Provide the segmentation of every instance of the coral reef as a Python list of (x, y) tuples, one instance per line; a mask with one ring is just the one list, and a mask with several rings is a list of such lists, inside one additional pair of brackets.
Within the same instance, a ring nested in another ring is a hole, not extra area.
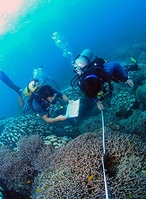
[[(50, 164), (50, 167), (39, 175), (35, 180), (33, 184), (32, 196), (36, 199), (61, 198), (91, 198), (89, 199), (98, 198), (105, 198), (104, 182), (103, 179), (102, 162), (101, 160), (103, 151), (102, 146), (102, 132), (96, 133), (87, 133), (80, 136), (69, 142), (66, 146), (61, 148), (57, 151), (56, 155)], [(145, 148), (143, 144), (137, 137), (133, 137), (129, 135), (125, 134), (121, 134), (106, 130), (106, 148), (107, 154), (105, 158), (105, 163), (109, 194), (111, 198), (121, 198), (119, 199), (131, 198), (135, 199), (139, 198), (144, 199), (146, 196), (145, 186), (146, 176), (142, 171), (146, 169), (146, 159), (145, 161), (146, 153)]]
[(25, 193), (25, 191), (30, 189), (30, 183), (28, 183), (28, 180), (31, 181), (35, 175), (35, 171), (36, 172), (33, 168), (32, 164), (35, 159), (36, 159), (37, 155), (37, 154), (41, 149), (43, 145), (43, 143), (41, 139), (38, 135), (34, 135), (29, 137), (22, 137), (18, 143), (18, 149), (16, 150), (9, 149), (5, 147), (2, 147), (0, 151), (0, 179), (9, 191), (10, 190), (12, 189), (20, 193)]
[[(29, 193), (30, 188), (34, 178), (37, 174), (41, 172), (50, 166), (50, 163), (55, 157), (56, 152), (57, 148), (62, 147), (67, 144), (67, 142), (71, 139), (67, 137), (58, 137), (54, 135), (55, 136), (49, 136), (44, 139), (38, 135), (28, 135), (30, 136), (25, 136), (20, 138), (17, 144), (17, 148), (13, 149), (8, 148), (4, 146), (1, 148), (0, 153), (0, 182), (2, 182), (8, 190), (11, 190), (19, 193), (20, 194), (24, 194)], [(50, 142), (51, 144), (47, 143)], [(58, 145), (55, 144), (57, 143)]]
[(116, 115), (119, 117), (128, 117), (131, 112), (132, 109), (134, 105), (134, 103), (136, 100), (134, 96), (134, 95), (131, 94), (125, 91), (121, 91), (120, 93), (115, 96), (111, 99), (111, 106), (115, 111)]
[(146, 165), (146, 149), (143, 143), (138, 138), (138, 137), (125, 134), (119, 134), (113, 133), (107, 140), (107, 150), (108, 152), (106, 162), (106, 166), (108, 171), (108, 175), (110, 178), (110, 191), (114, 198), (118, 198), (122, 199), (127, 198), (140, 198), (142, 199), (146, 197), (146, 193), (145, 188), (146, 177), (143, 172), (144, 169), (145, 171)]
[[(0, 120), (0, 142), (1, 146), (0, 153), (0, 182), (9, 194), (13, 193), (12, 197), (17, 199), (17, 194), (22, 198), (44, 199), (65, 198), (88, 199), (101, 198), (105, 198), (105, 191), (102, 166), (103, 144), (101, 128), (102, 124), (100, 111), (96, 107), (93, 109), (95, 103), (90, 99), (81, 95), (80, 113), (79, 117), (61, 122), (51, 124), (47, 124), (41, 119), (31, 115), (15, 117)], [(146, 101), (145, 97), (146, 87), (145, 75), (146, 71), (146, 43), (141, 43), (130, 46), (125, 46), (120, 48), (108, 57), (118, 60), (126, 64), (130, 58), (130, 56), (134, 56), (140, 65), (140, 70), (129, 72), (130, 76), (134, 81), (134, 87), (130, 88), (124, 83), (117, 84), (113, 83), (114, 86), (113, 97), (106, 95), (103, 103), (106, 126), (105, 132), (106, 136), (106, 155), (104, 159), (105, 165), (109, 197), (112, 199), (131, 199), (146, 199), (146, 193), (145, 186), (146, 178), (146, 149), (143, 142), (139, 138), (146, 142)], [(50, 116), (54, 116), (65, 113), (67, 103), (61, 103), (58, 100), (50, 111)], [(76, 100), (79, 96), (73, 92), (72, 87), (67, 87), (62, 91), (71, 99)], [(60, 109), (60, 105), (64, 105), (64, 109)], [(0, 190), (1, 195), (4, 190)]]
[(50, 134), (55, 134), (56, 136), (61, 137), (66, 136), (74, 138), (74, 130), (72, 125), (67, 122), (69, 121), (67, 121), (63, 123), (62, 122), (53, 124), (52, 126), (53, 128), (52, 129), (52, 133)]
[(2, 120), (1, 122), (4, 126), (0, 136), (0, 142), (5, 145), (9, 145), (8, 146), (13, 148), (16, 147), (16, 143), (18, 142), (20, 138), (27, 135), (38, 134), (42, 135), (49, 134), (51, 133), (47, 127), (49, 126), (38, 118), (31, 115), (26, 116), (28, 117), (23, 116), (8, 118), (5, 123)]
[(45, 136), (44, 143), (44, 144), (48, 145), (52, 145), (55, 147), (53, 148), (58, 148), (63, 146), (67, 144), (72, 138), (70, 138), (66, 136), (60, 137), (55, 136), (57, 135), (51, 135), (46, 137)]
[(73, 135), (73, 129), (71, 125), (66, 121), (66, 122), (50, 124), (45, 123), (43, 120), (37, 117), (30, 115), (26, 116), (28, 117), (23, 116), (7, 118), (6, 120), (1, 120), (0, 123), (1, 128), (0, 141), (1, 144), (6, 145), (12, 148), (15, 148), (17, 143), (21, 137), (28, 135), (38, 134), (41, 136), (45, 136), (45, 137), (49, 135), (56, 134), (56, 135), (61, 137), (66, 135), (72, 137)]
[(134, 83), (134, 85), (132, 89), (132, 93), (133, 91), (135, 95), (135, 93), (137, 88), (145, 83), (146, 79), (145, 75), (146, 69), (145, 71), (143, 67), (142, 69), (137, 72), (132, 72), (134, 71), (130, 72), (130, 76)]
[(146, 83), (142, 85), (137, 88), (136, 93), (136, 98), (139, 103), (143, 103), (146, 107)]
[(139, 136), (145, 143), (146, 141), (146, 111), (143, 111), (143, 112), (140, 110), (134, 110), (132, 115), (125, 119), (121, 119), (118, 123), (119, 123), (121, 133), (133, 134)]
[[(0, 168), (1, 172), (0, 175), (0, 179), (6, 187), (9, 190), (13, 189), (17, 192), (21, 192), (25, 193), (26, 190), (29, 190), (30, 186), (27, 182), (28, 180), (33, 178), (34, 172), (31, 167), (29, 161), (19, 156), (17, 152), (13, 152), (9, 150), (1, 150), (0, 153), (0, 161), (1, 159)], [(2, 158), (3, 156), (3, 160)]]
[(102, 129), (101, 128), (101, 124), (102, 126), (101, 120), (101, 116), (100, 115), (98, 116), (93, 116), (90, 118), (88, 118), (83, 121), (79, 127), (79, 131), (83, 133), (86, 132), (90, 133), (95, 131), (96, 130)]
[(38, 154), (41, 150), (42, 152), (43, 143), (41, 138), (37, 135), (32, 135), (34, 136), (20, 138), (19, 142), (18, 143), (18, 148), (14, 150), (6, 148), (5, 147), (1, 148), (0, 153), (0, 180), (6, 187), (9, 190), (13, 189), (17, 192), (24, 193), (28, 190), (30, 189), (32, 179), (33, 179), (36, 174), (36, 170), (33, 167), (33, 161), (36, 161)]
[(117, 60), (121, 61), (129, 59), (129, 57), (133, 56), (134, 57), (135, 57), (139, 64), (140, 63), (146, 64), (146, 43), (139, 43), (133, 44), (133, 41), (131, 45), (125, 45), (118, 48), (113, 52), (108, 55), (108, 59), (113, 60)]

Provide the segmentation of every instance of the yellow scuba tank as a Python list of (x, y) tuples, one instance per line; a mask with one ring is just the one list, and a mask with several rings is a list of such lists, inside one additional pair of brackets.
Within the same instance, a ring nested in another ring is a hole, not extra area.
[(38, 89), (38, 83), (34, 80), (30, 82), (23, 91), (24, 96), (29, 97), (33, 94), (32, 93), (36, 90), (37, 87)]

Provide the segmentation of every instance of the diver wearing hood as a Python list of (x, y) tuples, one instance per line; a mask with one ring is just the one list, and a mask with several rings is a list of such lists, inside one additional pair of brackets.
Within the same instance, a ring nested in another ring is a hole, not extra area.
[(91, 61), (93, 54), (91, 50), (89, 49), (85, 49), (81, 54), (77, 56), (74, 62), (74, 70), (78, 75), (71, 80), (71, 84), (73, 88), (76, 82), (78, 82), (79, 88), (83, 91), (85, 95), (94, 100), (100, 110), (103, 110), (104, 107), (100, 101), (103, 98), (102, 95), (107, 92), (105, 84), (107, 83), (109, 85), (109, 89), (111, 93), (113, 88), (111, 82), (113, 81), (117, 83), (120, 82), (126, 82), (130, 85), (129, 86), (133, 87), (133, 82), (129, 77), (127, 71), (116, 61), (108, 62), (101, 58), (97, 58), (97, 57), (92, 61)]
[[(51, 86), (47, 85), (43, 85), (39, 84), (39, 80), (35, 79), (31, 80), (28, 84), (24, 90), (22, 89), (18, 86), (13, 83), (10, 79), (4, 72), (0, 70), (0, 79), (9, 87), (15, 91), (18, 95), (19, 104), (24, 110), (25, 111), (30, 104), (31, 109), (36, 112), (38, 116), (42, 117), (42, 120), (43, 118), (45, 122), (50, 123), (65, 120), (66, 118), (65, 116), (61, 115), (60, 115), (55, 118), (49, 118), (47, 115), (47, 111), (48, 113), (51, 103), (52, 105), (54, 101), (55, 103), (55, 99), (62, 99), (66, 101), (68, 101), (68, 98), (60, 92), (52, 88)], [(27, 103), (24, 103), (25, 99), (26, 98), (28, 99)]]

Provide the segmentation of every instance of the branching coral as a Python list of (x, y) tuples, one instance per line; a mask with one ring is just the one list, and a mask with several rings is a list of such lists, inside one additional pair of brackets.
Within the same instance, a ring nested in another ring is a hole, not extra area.
[[(2, 148), (0, 151), (0, 180), (9, 190), (13, 190), (21, 194), (26, 194), (31, 190), (33, 198), (38, 199), (71, 198), (84, 198), (88, 199), (101, 198), (105, 198), (105, 189), (103, 177), (102, 162), (103, 149), (102, 136), (102, 132), (93, 133), (95, 129), (91, 126), (98, 127), (99, 124), (96, 125), (96, 117), (95, 119), (95, 123), (89, 126), (86, 130), (93, 130), (89, 133), (85, 133), (70, 141), (56, 150), (54, 145), (47, 145), (43, 142), (42, 138), (38, 135), (29, 136), (21, 138), (18, 143), (17, 148), (13, 149)], [(145, 184), (146, 178), (145, 172), (146, 168), (146, 151), (144, 145), (137, 137), (126, 134), (121, 134), (118, 132), (110, 130), (106, 128), (105, 131), (106, 148), (105, 165), (108, 188), (108, 192), (111, 199), (119, 198), (120, 199), (131, 198), (135, 199), (139, 198), (142, 199), (146, 198)]]
[[(49, 151), (47, 147), (43, 145), (43, 141), (41, 137), (38, 136), (40, 135), (32, 135), (34, 136), (29, 136), (21, 138), (18, 143), (18, 148), (14, 150), (3, 147), (0, 151), (0, 179), (6, 187), (9, 190), (13, 190), (19, 193), (24, 194), (28, 193), (29, 190), (31, 186), (34, 176), (39, 172), (40, 172), (43, 166), (47, 167), (47, 164), (49, 167), (49, 159), (53, 152), (51, 149)], [(46, 154), (45, 158), (44, 154)], [(43, 156), (39, 156), (42, 155), (43, 153)], [(46, 153), (43, 152), (46, 151)]]
[(42, 150), (43, 146), (43, 140), (38, 136), (40, 135), (35, 135), (31, 136), (25, 136), (20, 139), (17, 145), (17, 148), (18, 152), (20, 155), (21, 156), (28, 159), (28, 160), (32, 161), (37, 158), (38, 152)]
[(17, 192), (23, 192), (24, 194), (24, 191), (29, 189), (30, 188), (30, 184), (27, 183), (27, 180), (32, 179), (34, 172), (30, 164), (27, 159), (25, 159), (19, 156), (17, 152), (14, 152), (7, 150), (4, 149), (0, 151), (0, 179), (3, 183), (9, 190), (13, 189)]
[(141, 198), (141, 199), (146, 197), (146, 193), (145, 188), (146, 177), (142, 172), (142, 170), (146, 168), (146, 153), (145, 148), (142, 142), (135, 136), (127, 135), (128, 134), (122, 135), (116, 133), (114, 133), (108, 137), (107, 142), (107, 146), (108, 156), (107, 154), (108, 161), (106, 166), (107, 166), (108, 173), (110, 174), (110, 188), (112, 195), (113, 193), (114, 198), (137, 198)]
[[(97, 133), (90, 133), (84, 134), (80, 136), (69, 142), (66, 146), (62, 148), (57, 152), (56, 157), (52, 161), (49, 169), (44, 172), (37, 178), (36, 177), (32, 192), (34, 199), (65, 198), (91, 198), (89, 199), (98, 198), (105, 198), (104, 182), (103, 179), (102, 163), (101, 159), (103, 151), (102, 146), (101, 132)], [(117, 198), (121, 199), (130, 198), (136, 199), (139, 198), (144, 199), (146, 195), (145, 187), (146, 175), (141, 172), (146, 169), (146, 163), (145, 159), (146, 155), (145, 148), (143, 144), (137, 137), (133, 137), (125, 134), (121, 135), (117, 132), (110, 132), (106, 131), (106, 146), (107, 154), (105, 160), (105, 165), (107, 172), (108, 191), (112, 198)], [(39, 192), (36, 191), (39, 186)]]

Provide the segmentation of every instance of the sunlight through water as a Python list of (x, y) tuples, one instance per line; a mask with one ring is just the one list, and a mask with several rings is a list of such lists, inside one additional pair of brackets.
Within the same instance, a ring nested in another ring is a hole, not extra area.
[(18, 28), (18, 25), (20, 21), (28, 12), (32, 12), (41, 4), (41, 0), (6, 0), (0, 0), (0, 35), (3, 35), (7, 33), (7, 32), (11, 32)]

